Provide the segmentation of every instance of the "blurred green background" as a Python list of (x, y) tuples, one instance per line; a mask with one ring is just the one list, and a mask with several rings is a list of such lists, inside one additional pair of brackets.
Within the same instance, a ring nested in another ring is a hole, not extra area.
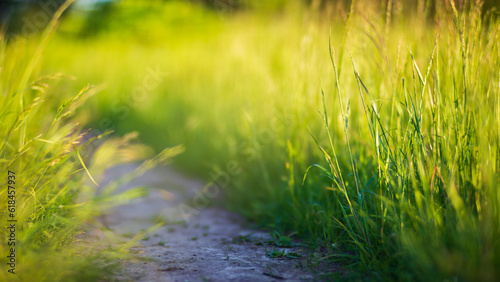
[[(88, 83), (97, 85), (100, 91), (78, 110), (75, 119), (97, 135), (112, 129), (118, 135), (138, 130), (141, 141), (157, 150), (183, 143), (187, 151), (174, 162), (179, 169), (210, 182), (216, 182), (224, 191), (224, 205), (244, 215), (262, 227), (281, 232), (295, 232), (311, 247), (330, 254), (330, 261), (342, 260), (346, 266), (361, 270), (366, 279), (434, 279), (495, 280), (500, 260), (498, 236), (500, 197), (497, 190), (499, 166), (499, 77), (498, 14), (495, 1), (485, 1), (482, 6), (474, 1), (216, 1), (123, 1), (76, 2), (64, 15), (55, 37), (48, 44), (37, 70), (40, 75), (63, 73), (76, 77), (60, 81), (58, 87), (64, 92), (73, 93)], [(3, 6), (7, 38), (12, 46), (31, 46), (45, 25), (39, 9), (46, 1)]]

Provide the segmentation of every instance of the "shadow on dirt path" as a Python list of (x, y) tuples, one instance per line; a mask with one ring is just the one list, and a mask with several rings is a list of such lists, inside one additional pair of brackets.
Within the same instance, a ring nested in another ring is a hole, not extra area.
[[(125, 186), (118, 188), (122, 191), (138, 186), (147, 186), (149, 191), (148, 195), (123, 206), (112, 209), (103, 220), (114, 234), (127, 238), (150, 228), (159, 222), (166, 223), (143, 239), (131, 249), (135, 259), (122, 262), (124, 272), (117, 278), (122, 281), (264, 281), (287, 280), (292, 281), (318, 279), (307, 267), (298, 267), (305, 264), (305, 256), (300, 258), (271, 258), (267, 252), (274, 250), (300, 254), (305, 252), (304, 247), (280, 248), (264, 243), (272, 238), (269, 233), (245, 228), (243, 218), (220, 208), (209, 207), (199, 210), (191, 210), (191, 214), (181, 211), (180, 206), (191, 201), (193, 197), (203, 186), (202, 182), (183, 176), (169, 168), (157, 168), (136, 179)], [(135, 169), (135, 165), (122, 165), (107, 171), (105, 176), (109, 179), (115, 179)]]

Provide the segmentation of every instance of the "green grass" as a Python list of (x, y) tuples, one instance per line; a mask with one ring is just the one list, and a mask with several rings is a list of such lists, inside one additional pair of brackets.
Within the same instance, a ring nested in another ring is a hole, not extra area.
[[(354, 1), (351, 6), (304, 6), (298, 3), (284, 4), (279, 12), (248, 8), (222, 17), (202, 6), (178, 1), (144, 4), (124, 0), (92, 34), (80, 34), (86, 19), (73, 15), (63, 21), (59, 33), (48, 45), (42, 60), (41, 74), (60, 72), (78, 75), (78, 80), (64, 82), (59, 88), (73, 94), (81, 80), (102, 86), (101, 94), (91, 98), (81, 109), (77, 119), (102, 132), (112, 128), (121, 134), (138, 129), (144, 142), (158, 149), (181, 143), (186, 145), (186, 153), (175, 162), (178, 167), (220, 185), (226, 195), (226, 205), (265, 227), (283, 234), (295, 232), (309, 245), (319, 246), (362, 278), (385, 280), (496, 280), (500, 263), (500, 196), (497, 190), (500, 166), (500, 124), (499, 21), (497, 12), (482, 11), (472, 2), (454, 8), (451, 1), (421, 1), (418, 9), (403, 1), (388, 1), (392, 6), (371, 4), (367, 1)], [(134, 96), (133, 88), (142, 85), (150, 67), (169, 73), (141, 98)]]
[[(138, 162), (151, 154), (151, 149), (137, 142), (137, 133), (129, 134), (123, 137), (105, 137), (109, 132), (94, 136), (85, 129), (79, 109), (86, 100), (99, 92), (90, 84), (77, 91), (69, 91), (61, 85), (74, 78), (63, 74), (40, 75), (40, 59), (58, 24), (58, 17), (66, 7), (62, 6), (52, 21), (38, 37), (28, 40), (13, 40), (8, 43), (4, 35), (0, 33), (0, 137), (0, 164), (2, 174), (0, 196), (0, 216), (3, 226), (15, 224), (15, 233), (4, 227), (0, 231), (1, 236), (0, 251), (4, 257), (0, 281), (96, 281), (102, 279), (111, 279), (118, 268), (118, 258), (126, 258), (127, 246), (135, 242), (114, 246), (107, 246), (115, 243), (112, 238), (108, 241), (90, 243), (84, 234), (93, 228), (103, 227), (96, 219), (106, 209), (124, 203), (133, 198), (144, 195), (144, 189), (133, 189), (118, 195), (112, 195), (113, 189), (150, 168), (165, 161), (180, 152), (179, 147), (172, 148), (143, 163), (135, 172), (122, 179), (112, 181), (103, 187), (102, 182), (104, 169), (122, 162)], [(6, 266), (7, 258), (14, 251), (16, 259), (15, 264)]]

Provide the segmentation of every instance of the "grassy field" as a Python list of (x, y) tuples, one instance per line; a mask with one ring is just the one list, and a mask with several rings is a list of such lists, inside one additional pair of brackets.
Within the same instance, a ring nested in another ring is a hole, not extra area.
[(71, 90), (63, 85), (76, 78), (60, 73), (45, 75), (39, 62), (43, 55), (44, 49), (56, 30), (58, 18), (65, 7), (63, 6), (36, 39), (29, 38), (10, 40), (3, 34), (0, 38), (0, 117), (0, 163), (2, 174), (0, 197), (0, 217), (5, 227), (1, 229), (0, 251), (4, 257), (0, 281), (97, 281), (101, 279), (111, 279), (118, 266), (117, 259), (127, 257), (127, 244), (109, 246), (95, 242), (90, 246), (82, 242), (85, 232), (102, 224), (95, 219), (105, 210), (145, 194), (144, 189), (139, 188), (113, 196), (113, 189), (150, 168), (169, 159), (180, 151), (179, 147), (164, 150), (146, 162), (131, 175), (100, 186), (105, 169), (119, 163), (140, 161), (153, 154), (151, 149), (137, 142), (137, 132), (109, 138), (110, 131), (95, 135), (88, 131), (77, 113), (87, 99), (98, 93), (99, 89), (91, 85), (83, 85), (80, 89)]
[[(496, 280), (500, 275), (500, 194), (498, 190), (500, 167), (500, 24), (498, 13), (470, 1), (418, 1), (418, 5), (392, 0), (379, 5), (371, 1), (331, 4), (276, 1), (275, 7), (260, 7), (258, 2), (230, 13), (183, 1), (153, 1), (148, 4), (125, 1), (109, 10), (102, 10), (99, 20), (74, 12), (64, 18), (54, 38), (48, 42), (38, 65), (28, 54), (37, 54), (36, 45), (16, 40), (2, 46), (2, 104), (5, 108), (2, 119), (2, 166), (22, 171), (26, 187), (38, 182), (54, 188), (40, 193), (26, 190), (26, 203), (33, 208), (22, 210), (34, 225), (25, 228), (27, 237), (32, 229), (61, 224), (65, 232), (36, 233), (42, 241), (25, 239), (35, 251), (49, 235), (64, 243), (75, 234), (74, 227), (63, 224), (71, 214), (91, 218), (90, 208), (57, 209), (69, 201), (88, 176), (82, 168), (76, 149), (66, 149), (84, 128), (92, 128), (95, 136), (114, 129), (119, 135), (138, 130), (141, 141), (160, 152), (163, 148), (183, 144), (187, 150), (174, 162), (178, 167), (219, 187), (225, 193), (224, 204), (265, 228), (287, 234), (293, 232), (308, 246), (325, 254), (324, 260), (341, 261), (354, 278), (384, 280)], [(59, 106), (89, 83), (96, 85), (99, 93), (90, 97), (69, 120)], [(49, 92), (44, 82), (55, 72), (76, 76), (73, 80), (62, 77)], [(20, 110), (41, 99), (50, 94), (49, 105), (32, 113)], [(98, 174), (102, 167), (90, 168), (90, 175)], [(57, 218), (45, 204), (59, 211)], [(67, 190), (55, 195), (62, 186)], [(71, 129), (78, 120), (77, 131)]]

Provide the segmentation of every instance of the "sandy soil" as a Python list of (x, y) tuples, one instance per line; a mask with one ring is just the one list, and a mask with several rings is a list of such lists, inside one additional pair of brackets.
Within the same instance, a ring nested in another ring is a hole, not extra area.
[[(147, 230), (160, 221), (166, 224), (148, 235), (132, 248), (134, 259), (122, 262), (123, 273), (116, 278), (123, 281), (264, 281), (287, 280), (291, 281), (314, 280), (318, 278), (309, 267), (303, 267), (307, 256), (304, 247), (281, 248), (264, 243), (272, 238), (269, 233), (246, 228), (244, 220), (239, 216), (219, 208), (209, 207), (202, 209), (186, 209), (186, 205), (192, 206), (192, 199), (203, 186), (202, 182), (181, 175), (168, 168), (159, 168), (149, 172), (123, 187), (118, 188), (120, 192), (136, 186), (147, 186), (149, 191), (148, 195), (123, 206), (112, 209), (103, 219), (113, 233), (124, 238), (130, 237), (143, 230)], [(134, 165), (122, 165), (106, 172), (107, 179), (114, 179), (134, 169)], [(271, 258), (267, 252), (274, 249), (305, 254), (300, 258)]]

